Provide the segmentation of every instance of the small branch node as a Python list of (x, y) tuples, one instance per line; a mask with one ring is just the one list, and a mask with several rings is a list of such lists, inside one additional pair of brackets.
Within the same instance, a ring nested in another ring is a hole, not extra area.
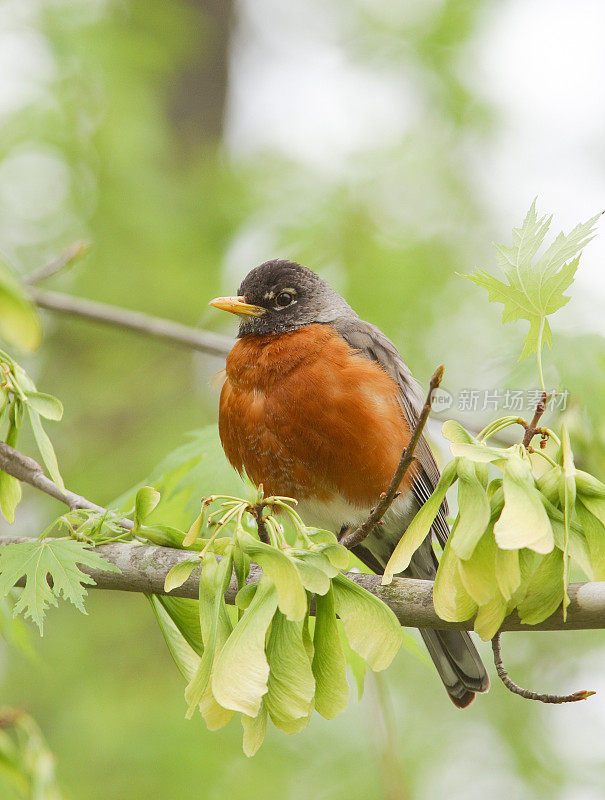
[(523, 438), (522, 443), (525, 448), (529, 448), (530, 443), (535, 435), (541, 434), (544, 441), (544, 437), (548, 438), (549, 434), (546, 429), (537, 427), (540, 420), (546, 409), (546, 405), (548, 397), (547, 393), (543, 392), (536, 408), (532, 421), (529, 423), (523, 423), (525, 428), (525, 434)]

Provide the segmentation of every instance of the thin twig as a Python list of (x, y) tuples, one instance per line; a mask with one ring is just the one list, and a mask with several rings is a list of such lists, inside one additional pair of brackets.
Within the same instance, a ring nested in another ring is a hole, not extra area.
[(186, 326), (176, 322), (86, 299), (32, 287), (28, 292), (30, 299), (39, 307), (74, 317), (82, 318), (132, 331), (221, 357), (225, 357), (232, 347), (234, 340), (219, 334)]
[[(0, 442), (0, 469), (19, 480), (26, 483), (65, 504), (71, 509), (88, 509), (104, 513), (108, 513), (106, 509), (69, 490), (63, 490), (45, 475), (43, 468), (33, 459), (21, 453), (4, 442)], [(134, 523), (127, 519), (122, 519), (119, 524), (126, 529), (132, 529)]]
[(350, 549), (360, 543), (371, 534), (397, 496), (400, 485), (407, 471), (413, 462), (415, 449), (420, 439), (431, 409), (432, 392), (440, 385), (444, 371), (444, 366), (440, 365), (435, 371), (430, 381), (428, 394), (407, 446), (403, 451), (395, 473), (387, 490), (381, 496), (376, 506), (370, 513), (367, 519), (355, 530), (344, 535), (340, 541), (342, 545)]
[(503, 664), (501, 654), (500, 631), (492, 640), (492, 645), (495, 667), (499, 677), (507, 689), (513, 693), (527, 699), (550, 704), (558, 704), (581, 701), (597, 693), (595, 691), (589, 690), (581, 690), (568, 695), (554, 695), (543, 693), (538, 693), (521, 687), (513, 682)]
[(539, 402), (538, 402), (532, 421), (525, 427), (525, 434), (523, 438), (522, 443), (525, 448), (528, 448), (532, 439), (536, 434), (541, 433), (543, 434), (543, 429), (538, 429), (538, 424), (546, 409), (547, 397), (547, 393), (543, 392)]
[(254, 506), (254, 510), (253, 512), (257, 525), (257, 529), (260, 541), (270, 545), (270, 539), (265, 520), (263, 516), (263, 512), (265, 505), (261, 502)]
[(77, 241), (65, 249), (65, 251), (47, 264), (42, 266), (35, 270), (23, 279), (24, 283), (31, 286), (36, 284), (54, 275), (72, 265), (75, 261), (89, 252), (91, 247), (89, 242), (83, 241)]

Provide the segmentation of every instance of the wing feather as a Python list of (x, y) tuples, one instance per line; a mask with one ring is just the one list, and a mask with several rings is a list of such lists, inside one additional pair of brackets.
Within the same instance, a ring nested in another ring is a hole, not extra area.
[[(370, 359), (379, 363), (382, 367), (400, 386), (400, 403), (407, 422), (413, 427), (417, 422), (424, 400), (420, 387), (393, 343), (379, 328), (361, 319), (347, 316), (332, 323), (341, 336), (347, 341), (349, 345)], [(418, 443), (415, 454), (420, 467), (413, 482), (412, 490), (419, 503), (424, 504), (433, 492), (439, 480), (440, 473), (432, 453), (425, 439), (422, 436)], [(443, 547), (449, 534), (449, 527), (446, 520), (449, 511), (445, 500), (431, 529)]]

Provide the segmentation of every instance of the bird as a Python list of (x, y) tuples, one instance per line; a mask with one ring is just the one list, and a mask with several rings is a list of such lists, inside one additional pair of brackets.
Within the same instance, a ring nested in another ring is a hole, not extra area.
[[(236, 296), (214, 298), (209, 305), (239, 316), (239, 327), (235, 344), (228, 355), (219, 404), (219, 436), (230, 465), (263, 488), (266, 496), (277, 495), (295, 498), (304, 523), (334, 532), (339, 538), (365, 520), (389, 485), (423, 404), (419, 386), (393, 342), (376, 326), (360, 318), (344, 298), (314, 271), (291, 260), (273, 259), (253, 268), (242, 281)], [(410, 522), (435, 489), (440, 475), (426, 439), (420, 438), (415, 451), (415, 459), (399, 487), (399, 493), (378, 527), (352, 551), (368, 567), (380, 575)], [(431, 657), (453, 705), (463, 709), (490, 686), (487, 672), (467, 631), (419, 629)], [(443, 547), (449, 534), (445, 501), (424, 543), (417, 549), (403, 576), (434, 580), (438, 563), (433, 546), (433, 536)]]

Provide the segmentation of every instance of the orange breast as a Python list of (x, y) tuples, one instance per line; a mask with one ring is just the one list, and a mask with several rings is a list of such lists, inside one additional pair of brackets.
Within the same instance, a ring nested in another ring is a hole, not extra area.
[[(373, 505), (389, 485), (404, 447), (409, 442), (410, 430), (399, 405), (397, 384), (379, 365), (353, 350), (329, 325), (311, 325), (279, 336), (247, 336), (238, 341), (227, 358), (226, 377), (220, 397), (219, 432), (226, 455), (237, 470), (246, 472), (255, 484), (263, 483), (266, 494), (279, 494), (303, 500), (311, 496), (326, 500), (338, 494), (349, 502), (363, 507)], [(400, 489), (408, 487), (413, 477), (409, 470)]]

